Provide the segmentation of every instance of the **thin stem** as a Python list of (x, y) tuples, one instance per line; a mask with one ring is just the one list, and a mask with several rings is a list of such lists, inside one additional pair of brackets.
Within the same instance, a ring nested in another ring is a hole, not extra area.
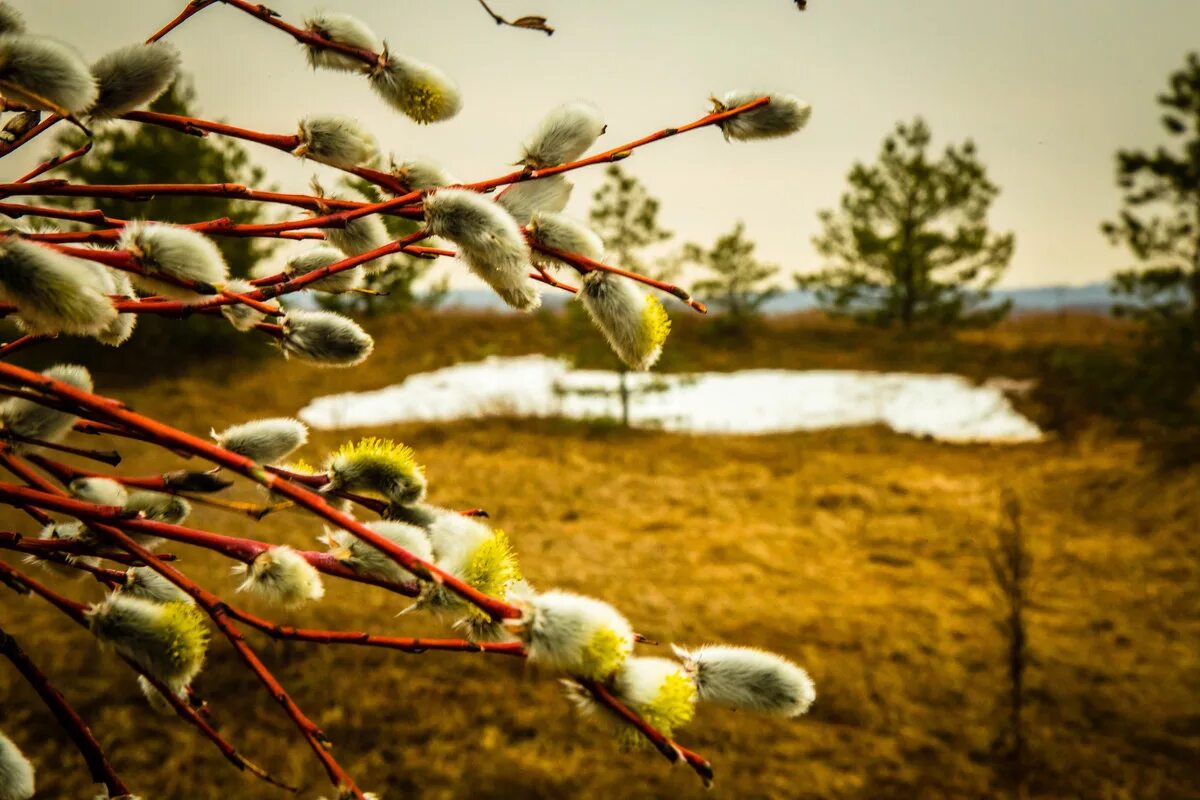
[(51, 340), (56, 337), (52, 335), (42, 335), (30, 334), (0, 345), (0, 358), (8, 357), (27, 348), (43, 342)]
[(244, 0), (220, 0), (224, 3), (240, 10), (271, 26), (288, 33), (299, 43), (316, 48), (334, 51), (358, 60), (364, 64), (365, 72), (375, 69), (383, 60), (382, 54), (349, 46), (325, 38), (311, 31), (290, 24), (282, 20), (278, 14), (264, 5), (251, 3)]
[(0, 650), (21, 674), (56, 718), (61, 727), (67, 732), (83, 757), (95, 782), (104, 784), (110, 797), (121, 797), (132, 794), (130, 790), (111, 765), (101, 746), (89, 727), (48, 678), (27, 655), (12, 636), (0, 626)]
[(23, 183), (31, 180), (61, 165), (77, 159), (87, 154), (92, 148), (93, 142), (89, 139), (82, 147), (65, 154), (51, 158), (36, 167), (25, 175), (17, 179), (15, 183)]
[(217, 0), (191, 0), (177, 16), (148, 38), (145, 43), (152, 43), (161, 39), (192, 16), (215, 2)]

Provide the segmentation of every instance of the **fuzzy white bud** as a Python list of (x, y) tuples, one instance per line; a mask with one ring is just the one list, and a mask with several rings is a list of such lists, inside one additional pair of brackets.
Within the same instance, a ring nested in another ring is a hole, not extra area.
[(82, 113), (93, 104), (97, 96), (96, 81), (86, 64), (73, 48), (56, 40), (40, 36), (6, 35), (0, 37), (0, 80), (4, 81), (3, 92), (6, 98), (32, 108), (54, 111), (65, 110), (71, 113)]
[[(101, 330), (93, 334), (93, 338), (108, 346), (117, 347), (125, 343), (133, 335), (139, 315), (131, 313), (119, 313), (110, 323)], [(109, 269), (97, 264), (92, 264), (100, 274), (105, 285), (104, 294), (117, 295), (132, 298), (136, 296), (128, 273)]]
[(378, 158), (378, 144), (374, 136), (355, 120), (345, 116), (324, 114), (305, 117), (299, 124), (300, 144), (292, 154), (337, 167), (348, 168), (373, 165)]
[(234, 573), (247, 575), (237, 591), (248, 591), (261, 597), (268, 602), (286, 608), (296, 608), (324, 597), (324, 587), (318, 572), (301, 554), (287, 546), (276, 546), (262, 552), (248, 565), (234, 566)]
[(172, 495), (146, 491), (132, 492), (125, 504), (126, 510), (142, 513), (147, 519), (177, 525), (183, 523), (191, 513), (191, 505), (185, 499)]
[[(383, 45), (368, 25), (356, 17), (347, 14), (335, 12), (320, 12), (304, 20), (306, 29), (334, 42), (356, 48), (376, 52), (380, 51)], [(306, 54), (310, 65), (314, 68), (324, 68), (342, 71), (367, 71), (367, 66), (362, 61), (329, 49), (306, 44)]]
[(389, 54), (383, 64), (371, 71), (370, 82), (377, 95), (394, 108), (420, 124), (443, 121), (456, 115), (462, 106), (462, 97), (457, 85), (437, 68), (413, 59), (396, 54)]
[[(577, 254), (596, 261), (602, 260), (604, 250), (603, 242), (595, 232), (585, 224), (565, 214), (548, 211), (538, 211), (533, 214), (528, 227), (529, 235), (535, 243), (558, 250)], [(535, 262), (547, 266), (556, 266), (561, 263), (555, 257), (534, 251), (533, 256)]]
[[(692, 678), (678, 662), (658, 657), (629, 657), (611, 679), (611, 690), (620, 701), (640, 715), (645, 721), (665, 736), (670, 737), (694, 719), (697, 691)], [(622, 719), (613, 718), (614, 729), (623, 746), (629, 749), (648, 746), (642, 734)], [(592, 711), (596, 704), (590, 694), (585, 692), (575, 692), (573, 698), (585, 710)]]
[(136, 262), (148, 274), (132, 276), (133, 283), (148, 293), (183, 299), (196, 299), (196, 292), (155, 278), (159, 275), (200, 284), (212, 291), (228, 279), (228, 268), (220, 251), (211, 239), (190, 229), (163, 223), (135, 221), (126, 225), (119, 240), (119, 247), (129, 252)]
[(0, 239), (0, 299), (16, 306), (23, 328), (31, 333), (95, 335), (117, 320), (117, 313), (107, 295), (110, 285), (101, 270), (86, 262), (41, 245), (11, 237)]
[(389, 439), (368, 437), (355, 442), (346, 442), (331, 456), (326, 465), (326, 473), (330, 481), (321, 491), (334, 491), (365, 492), (386, 498), (393, 503), (405, 505), (420, 501), (424, 497), (426, 482), (422, 467), (416, 463), (412, 449)]
[[(325, 229), (326, 242), (341, 251), (347, 256), (362, 255), (381, 247), (391, 240), (384, 223), (377, 214), (355, 218), (345, 223), (343, 227), (331, 227)], [(370, 272), (386, 270), (389, 259), (380, 258), (356, 268)]]
[(0, 800), (31, 800), (35, 792), (35, 771), (33, 765), (7, 736), (0, 732)]
[(128, 499), (126, 489), (118, 482), (109, 478), (97, 477), (83, 477), (71, 481), (68, 488), (71, 494), (76, 498), (84, 502), (107, 506), (124, 506)]
[(632, 651), (634, 638), (632, 628), (622, 615), (610, 605), (595, 599), (563, 591), (550, 591), (520, 602), (524, 616), (513, 626), (526, 645), (530, 662), (558, 671), (586, 678), (607, 680), (618, 670)]
[[(318, 246), (289, 259), (283, 271), (291, 279), (335, 264), (348, 258), (345, 253), (335, 247)], [(337, 294), (354, 291), (363, 285), (363, 269), (356, 267), (338, 272), (306, 285), (306, 289)]]
[[(75, 415), (40, 405), (23, 398), (8, 398), (0, 404), (0, 431), (9, 430), (17, 434), (50, 442), (57, 442), (67, 435), (77, 419)], [(85, 392), (91, 392), (94, 387), (91, 375), (85, 367), (68, 364), (60, 364), (43, 371), (43, 376), (60, 381)], [(27, 447), (18, 443), (13, 445), (19, 452)]]
[(151, 103), (165, 92), (176, 78), (180, 61), (179, 53), (171, 44), (160, 42), (132, 44), (107, 54), (93, 64), (91, 70), (98, 83), (98, 98), (89, 113), (94, 119), (109, 119), (120, 116)]
[(504, 208), (480, 194), (466, 189), (441, 189), (425, 199), (425, 214), (428, 227), (433, 234), (447, 239), (458, 245), (460, 257), (472, 272), (485, 281), (509, 305), (517, 310), (531, 311), (540, 306), (541, 298), (528, 277), (529, 251), (519, 225)]
[(557, 212), (565, 208), (570, 197), (573, 186), (563, 175), (555, 175), (544, 178), (520, 182), (511, 185), (498, 195), (496, 202), (503, 206), (518, 223), (525, 225), (529, 223), (534, 213), (540, 211)]
[(715, 645), (706, 645), (690, 651), (677, 647), (673, 648), (695, 680), (700, 700), (742, 709), (793, 717), (806, 713), (816, 698), (815, 686), (803, 669), (776, 654), (752, 648)]
[(211, 436), (218, 446), (260, 463), (271, 464), (280, 462), (308, 442), (308, 429), (301, 421), (291, 418), (265, 418), (232, 426), (220, 432), (212, 431)]
[(88, 611), (86, 616), (90, 628), (100, 641), (110, 645), (176, 692), (190, 684), (203, 666), (208, 640), (208, 631), (203, 616), (193, 604), (180, 602), (160, 603), (115, 592)]
[(626, 365), (635, 370), (647, 370), (657, 362), (670, 329), (670, 321), (660, 301), (650, 293), (640, 291), (629, 278), (597, 270), (586, 274), (577, 298), (617, 355)]
[[(266, 314), (256, 308), (241, 302), (231, 302), (220, 306), (222, 315), (235, 329), (244, 332), (254, 329), (256, 325), (266, 319)], [(245, 280), (235, 279), (227, 282), (224, 288), (228, 291), (238, 294), (246, 294), (257, 291), (257, 287)], [(274, 308), (279, 308), (278, 301), (265, 301)]]
[[(412, 575), (387, 554), (346, 531), (336, 531), (329, 535), (335, 557), (352, 568), (357, 574), (376, 579), (397, 582), (402, 582), (412, 579)], [(423, 560), (432, 562), (432, 547), (424, 529), (403, 522), (381, 521), (367, 523), (367, 528)]]
[(24, 32), (25, 28), (25, 24), (22, 16), (19, 11), (6, 2), (0, 2), (0, 35), (16, 34)]
[(760, 92), (732, 91), (713, 99), (714, 111), (719, 112), (742, 106), (764, 96), (771, 97), (768, 104), (726, 119), (718, 124), (727, 140), (739, 140), (743, 141), (784, 137), (803, 129), (810, 117), (812, 109), (810, 105), (788, 95)]
[(523, 145), (523, 153), (519, 163), (535, 169), (552, 166), (576, 160), (593, 144), (606, 128), (601, 112), (588, 102), (577, 101), (562, 105), (550, 111), (541, 121)]
[(292, 310), (283, 321), (284, 335), (281, 346), (285, 354), (325, 367), (348, 367), (355, 366), (365, 361), (373, 350), (374, 340), (354, 321), (338, 313)]
[(143, 566), (130, 568), (126, 572), (126, 581), (117, 590), (121, 594), (159, 603), (181, 602), (194, 603), (193, 598), (173, 583), (151, 568)]
[(450, 185), (457, 182), (446, 170), (439, 165), (429, 161), (417, 159), (397, 163), (393, 160), (390, 167), (390, 174), (402, 183), (409, 191), (425, 191)]

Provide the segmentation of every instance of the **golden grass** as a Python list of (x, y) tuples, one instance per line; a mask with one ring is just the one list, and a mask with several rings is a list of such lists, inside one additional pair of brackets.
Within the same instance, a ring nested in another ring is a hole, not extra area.
[[(1004, 723), (1004, 644), (994, 624), (1001, 612), (984, 557), (1007, 488), (1020, 498), (1034, 560), (1028, 719), (1032, 797), (1195, 797), (1200, 745), (1200, 613), (1196, 532), (1200, 527), (1200, 474), (1157, 476), (1140, 468), (1136, 443), (1104, 439), (1014, 447), (948, 446), (868, 428), (763, 437), (688, 437), (562, 422), (500, 420), (440, 426), (390, 426), (344, 434), (318, 433), (301, 455), (315, 463), (344, 440), (368, 433), (407, 442), (426, 466), (433, 501), (453, 506), (485, 506), (510, 536), (533, 583), (601, 595), (624, 610), (640, 631), (665, 643), (736, 642), (780, 651), (810, 669), (819, 691), (810, 716), (788, 721), (706, 707), (678, 739), (715, 761), (718, 798), (839, 798), (979, 797), (994, 794), (992, 742)], [(269, 665), (336, 743), (336, 754), (363, 785), (386, 797), (704, 797), (695, 776), (646, 752), (622, 755), (600, 721), (577, 718), (553, 680), (503, 658), (282, 644), (251, 636)], [(364, 369), (335, 373), (267, 360), (232, 381), (225, 367), (121, 392), (135, 407), (197, 433), (264, 414), (293, 413), (310, 395), (383, 386), (411, 373), (491, 352), (559, 352), (556, 322), (476, 316), (368, 320), (381, 346)], [(272, 798), (287, 796), (236, 772), (180, 722), (152, 714), (123, 664), (100, 654), (87, 635), (33, 601), (2, 592), (0, 617), (93, 725), (128, 782), (152, 798)], [(1030, 328), (1010, 327), (992, 337), (898, 344), (890, 337), (800, 318), (734, 347), (711, 346), (691, 324), (676, 325), (677, 364), (758, 366), (895, 366), (957, 356), (967, 372), (1019, 361)], [(323, 776), (280, 712), (218, 638), (196, 689), (213, 703), (214, 720), (247, 755), (304, 787), (304, 799), (326, 794)], [(10, 670), (0, 669), (0, 725), (39, 763), (42, 798), (86, 797), (87, 773), (48, 715)], [(429, 618), (393, 617), (407, 601), (367, 587), (328, 582), (328, 599), (309, 612), (273, 612), (242, 596), (237, 601), (286, 621), (402, 634), (445, 632)], [(261, 522), (202, 508), (193, 520), (202, 527), (311, 547), (321, 525), (282, 513)], [(207, 586), (232, 591), (227, 562), (181, 549), (187, 568)], [(132, 472), (159, 470), (176, 463), (122, 442)], [(79, 581), (70, 593), (94, 600), (99, 588)]]

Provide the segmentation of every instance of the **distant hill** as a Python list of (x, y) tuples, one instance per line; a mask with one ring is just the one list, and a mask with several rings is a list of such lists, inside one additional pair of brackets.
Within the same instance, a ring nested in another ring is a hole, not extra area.
[[(1112, 302), (1108, 283), (1098, 282), (1077, 286), (1053, 286), (1000, 290), (993, 291), (993, 296), (998, 300), (1011, 300), (1016, 311), (1041, 311), (1063, 309), (1081, 309), (1106, 310)], [(450, 290), (445, 303), (446, 307), (481, 310), (505, 310), (505, 306), (494, 293), (486, 289)], [(784, 314), (813, 309), (817, 305), (812, 292), (795, 290), (782, 293), (765, 307), (768, 314)], [(561, 307), (570, 299), (566, 293), (547, 289), (543, 294), (544, 305), (551, 308)]]

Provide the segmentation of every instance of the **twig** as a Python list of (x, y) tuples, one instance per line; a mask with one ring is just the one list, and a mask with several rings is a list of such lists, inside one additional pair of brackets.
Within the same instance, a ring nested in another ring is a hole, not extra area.
[(548, 36), (554, 34), (554, 28), (548, 25), (545, 17), (533, 15), (523, 16), (511, 21), (506, 19), (493, 11), (484, 0), (479, 0), (480, 4), (498, 26), (507, 26), (545, 32)]

